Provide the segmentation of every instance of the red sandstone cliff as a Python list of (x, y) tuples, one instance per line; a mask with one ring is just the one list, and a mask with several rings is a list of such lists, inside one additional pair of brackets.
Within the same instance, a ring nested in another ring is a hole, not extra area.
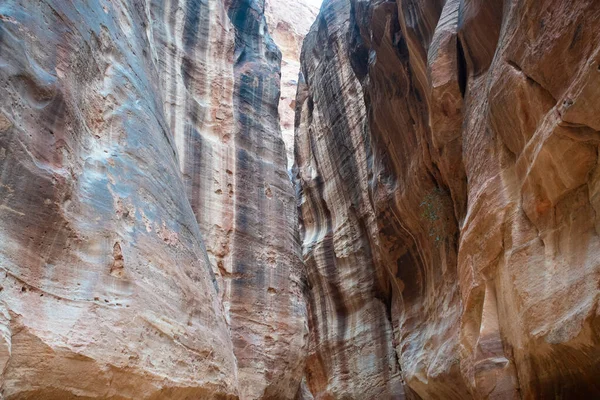
[[(594, 0), (326, 0), (304, 43), (296, 101), (291, 101), (301, 40), (313, 15), (310, 7), (288, 0), (88, 0), (6, 0), (0, 3), (0, 399), (365, 399), (584, 399), (600, 397), (600, 169), (599, 165), (600, 3)], [(287, 173), (285, 140), (295, 117), (295, 191)]]
[(302, 47), (302, 80), (298, 91), (296, 122), (296, 159), (304, 259), (307, 271), (310, 342), (306, 373), (308, 388), (316, 399), (358, 398), (504, 399), (597, 398), (600, 394), (600, 208), (599, 125), (600, 3), (596, 1), (532, 0), (483, 1), (479, 0), (394, 1), (326, 0)]

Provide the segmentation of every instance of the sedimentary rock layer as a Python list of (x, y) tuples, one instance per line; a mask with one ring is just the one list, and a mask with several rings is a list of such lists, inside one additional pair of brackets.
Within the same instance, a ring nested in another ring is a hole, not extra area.
[(600, 213), (600, 168), (598, 164), (600, 102), (596, 101), (600, 82), (600, 3), (595, 1), (527, 0), (484, 1), (472, 0), (403, 1), (326, 0), (302, 50), (302, 76), (297, 97), (295, 171), (299, 189), (304, 261), (307, 269), (310, 342), (306, 372), (307, 398), (410, 398), (477, 399), (592, 398), (600, 395)]
[(185, 1), (14, 1), (0, 4), (0, 397), (12, 399), (124, 398), (293, 398), (299, 386), (304, 354), (305, 306), (301, 296), (299, 247), (295, 231), (295, 207), (277, 118), (280, 54), (267, 33), (262, 1), (189, 0)]

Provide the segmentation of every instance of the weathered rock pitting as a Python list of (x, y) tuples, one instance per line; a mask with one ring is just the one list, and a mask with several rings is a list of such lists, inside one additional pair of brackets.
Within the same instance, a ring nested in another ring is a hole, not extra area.
[(295, 398), (304, 364), (305, 308), (300, 285), (301, 267), (293, 190), (287, 175), (285, 152), (278, 124), (279, 70), (280, 54), (267, 33), (263, 1), (52, 1), (29, 2), (14, 0), (0, 5), (0, 235), (0, 398), (82, 398), (157, 399), (208, 398)]
[(409, 1), (326, 0), (304, 43), (296, 115), (296, 174), (300, 191), (301, 233), (307, 274), (310, 339), (306, 383), (315, 398), (588, 398), (599, 396), (600, 358), (600, 277), (598, 129), (599, 36), (600, 4), (594, 1), (512, 0), (493, 2), (469, 0)]

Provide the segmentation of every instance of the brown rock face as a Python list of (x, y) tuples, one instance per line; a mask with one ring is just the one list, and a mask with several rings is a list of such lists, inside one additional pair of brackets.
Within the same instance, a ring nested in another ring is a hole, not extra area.
[(600, 171), (598, 162), (600, 94), (600, 3), (596, 1), (524, 0), (485, 1), (479, 0), (396, 1), (326, 0), (303, 45), (302, 77), (297, 96), (295, 170), (298, 183), (303, 254), (307, 272), (310, 339), (304, 398), (332, 399), (351, 398), (513, 399), (594, 398), (600, 396)]
[(286, 172), (286, 159), (277, 116), (280, 53), (266, 32), (263, 1), (190, 0), (186, 1), (15, 1), (2, 1), (0, 14), (0, 397), (8, 399), (109, 398), (113, 399), (294, 398), (299, 387), (304, 363), (305, 307), (301, 286), (301, 265), (293, 190)]
[(306, 308), (303, 296), (300, 244), (297, 234), (297, 213), (292, 185), (286, 170), (286, 153), (280, 130), (277, 109), (280, 93), (280, 71), (281, 53), (268, 35), (262, 1), (240, 1), (230, 6), (229, 15), (236, 30), (234, 61), (235, 84), (234, 97), (235, 142), (234, 225), (231, 261), (224, 271), (228, 298), (226, 305), (231, 316), (232, 336), (239, 368), (240, 396), (246, 399), (293, 399), (299, 387), (305, 358)]
[[(290, 0), (76, 0), (4, 1), (0, 5), (0, 398), (5, 399), (577, 399), (600, 398), (600, 29), (600, 3), (595, 0), (327, 0), (304, 42), (297, 96), (293, 99), (300, 43), (314, 14), (310, 7)], [(295, 174), (299, 214), (288, 174), (284, 139), (290, 139), (292, 117), (295, 121)]]

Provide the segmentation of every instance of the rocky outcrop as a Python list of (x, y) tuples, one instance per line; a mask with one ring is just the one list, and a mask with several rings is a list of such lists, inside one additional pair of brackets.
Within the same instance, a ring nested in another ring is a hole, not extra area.
[(300, 70), (300, 54), (304, 37), (308, 32), (317, 15), (318, 10), (313, 3), (295, 0), (265, 0), (265, 14), (271, 35), (282, 53), (281, 74), (281, 92), (278, 108), (283, 139), (286, 146), (289, 169), (293, 165), (294, 141), (295, 101), (298, 75)]
[(477, 399), (592, 398), (600, 395), (600, 319), (598, 315), (600, 291), (600, 169), (598, 161), (600, 103), (594, 100), (598, 83), (600, 3), (594, 1), (510, 0), (491, 2), (473, 0), (405, 1), (327, 0), (305, 40), (302, 52), (302, 76), (297, 95), (295, 169), (298, 184), (303, 255), (306, 266), (310, 338), (305, 398), (410, 398)]
[(122, 399), (244, 398), (294, 398), (299, 387), (304, 363), (305, 306), (302, 296), (299, 245), (295, 231), (296, 213), (277, 116), (280, 53), (267, 33), (262, 1), (247, 0), (129, 1), (44, 1), (35, 2), (5, 1), (0, 6), (0, 230), (0, 398), (19, 399), (117, 398)]

